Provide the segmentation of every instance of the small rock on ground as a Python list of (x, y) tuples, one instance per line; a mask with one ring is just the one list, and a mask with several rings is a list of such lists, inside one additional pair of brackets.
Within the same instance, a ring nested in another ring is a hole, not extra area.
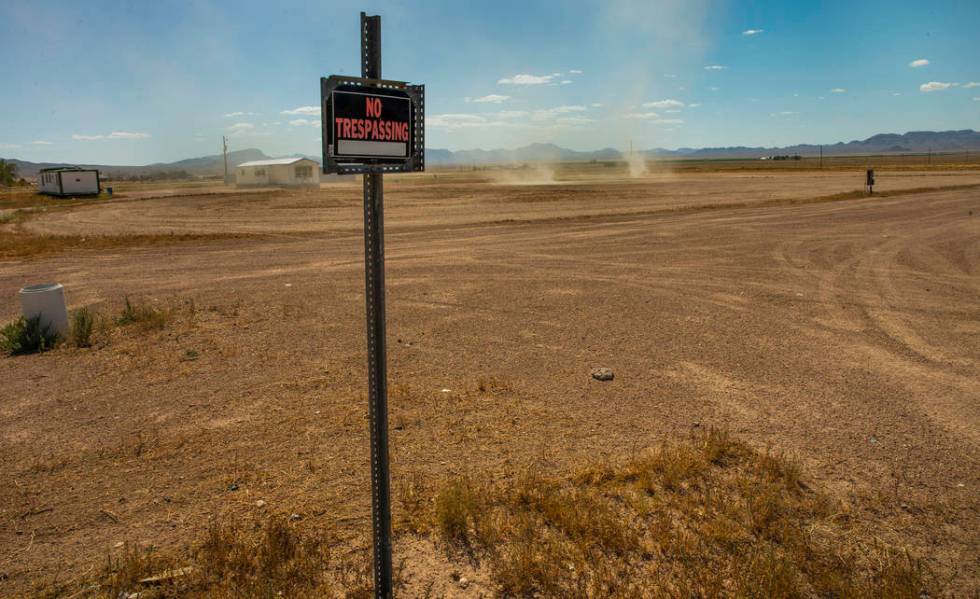
[(591, 376), (595, 379), (601, 381), (606, 381), (613, 380), (614, 374), (612, 370), (604, 367), (596, 368), (591, 370)]

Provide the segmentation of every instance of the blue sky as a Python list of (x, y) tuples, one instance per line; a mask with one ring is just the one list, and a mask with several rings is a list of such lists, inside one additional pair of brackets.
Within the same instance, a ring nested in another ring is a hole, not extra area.
[(0, 0), (0, 155), (38, 161), (140, 164), (218, 153), (222, 134), (230, 136), (232, 150), (256, 146), (269, 154), (319, 153), (319, 76), (358, 73), (358, 12), (382, 15), (385, 77), (427, 84), (427, 146), (453, 149), (515, 147), (532, 142), (552, 142), (574, 149), (680, 147), (830, 143), (907, 130), (980, 129), (980, 3), (975, 0), (918, 2), (636, 0), (584, 1), (290, 1), (48, 1)]

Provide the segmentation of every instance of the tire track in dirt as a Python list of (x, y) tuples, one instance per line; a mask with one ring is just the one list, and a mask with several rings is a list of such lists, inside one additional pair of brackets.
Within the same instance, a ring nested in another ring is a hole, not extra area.
[[(839, 335), (864, 337), (867, 342), (849, 346), (867, 360), (914, 392), (923, 411), (953, 433), (967, 436), (975, 443), (980, 442), (980, 434), (975, 425), (980, 419), (977, 403), (969, 398), (980, 398), (980, 379), (976, 376), (979, 341), (975, 338), (973, 347), (945, 344), (941, 346), (929, 341), (917, 328), (925, 322), (942, 325), (957, 315), (968, 318), (980, 316), (980, 309), (970, 308), (969, 297), (980, 297), (980, 281), (969, 275), (977, 266), (972, 262), (952, 264), (948, 257), (931, 250), (935, 244), (945, 242), (960, 247), (976, 247), (980, 242), (980, 228), (972, 221), (961, 218), (959, 225), (950, 210), (962, 211), (961, 207), (949, 208), (939, 201), (932, 215), (918, 215), (914, 224), (907, 221), (881, 222), (881, 234), (850, 233), (847, 227), (830, 239), (814, 235), (795, 239), (779, 247), (775, 257), (802, 278), (809, 276), (816, 278), (819, 298), (827, 314), (819, 319), (824, 327)], [(945, 285), (950, 301), (958, 302), (958, 310), (947, 309), (943, 318), (937, 318), (933, 310), (916, 307), (920, 294)], [(976, 252), (964, 251), (962, 255), (967, 258)]]

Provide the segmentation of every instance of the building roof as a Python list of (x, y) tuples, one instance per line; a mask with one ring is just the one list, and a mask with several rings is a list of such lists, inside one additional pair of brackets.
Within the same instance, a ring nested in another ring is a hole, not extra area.
[(57, 167), (51, 167), (43, 168), (39, 169), (39, 172), (51, 172), (62, 171), (67, 172), (90, 171), (96, 171), (99, 169), (91, 168), (87, 168), (75, 166), (61, 166)]
[(310, 159), (302, 157), (290, 157), (286, 158), (282, 158), (252, 161), (245, 162), (237, 165), (237, 167), (254, 167), (263, 166), (286, 165), (294, 164), (294, 163), (302, 161), (310, 161), (315, 162)]

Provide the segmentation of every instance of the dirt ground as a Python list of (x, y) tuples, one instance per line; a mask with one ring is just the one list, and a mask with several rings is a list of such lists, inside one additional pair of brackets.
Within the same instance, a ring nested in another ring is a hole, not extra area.
[[(387, 283), (393, 486), (467, 473), (509, 478), (530, 464), (560, 472), (597, 458), (622, 456), (699, 426), (718, 425), (759, 446), (771, 446), (799, 455), (815, 483), (831, 489), (880, 526), (881, 539), (927, 558), (949, 596), (975, 596), (980, 581), (980, 171), (878, 172), (880, 198), (834, 199), (860, 188), (864, 172), (656, 173), (628, 180), (585, 167), (560, 173), (464, 171), (386, 177)], [(313, 190), (121, 199), (44, 213), (19, 226), (37, 234), (241, 233), (253, 238), (98, 252), (85, 251), (0, 263), (0, 322), (17, 317), (19, 287), (48, 280), (64, 283), (71, 308), (86, 306), (117, 314), (124, 296), (174, 309), (174, 321), (163, 330), (139, 334), (114, 329), (95, 347), (0, 359), (0, 596), (28, 591), (43, 580), (81, 577), (101, 567), (122, 541), (175, 548), (198, 537), (213, 517), (243, 517), (262, 510), (299, 514), (305, 521), (330, 523), (354, 546), (370, 535), (362, 223), (360, 181), (339, 181)], [(436, 562), (420, 559), (408, 566), (409, 576), (449, 578)], [(590, 368), (612, 367), (615, 381), (591, 381)]]

